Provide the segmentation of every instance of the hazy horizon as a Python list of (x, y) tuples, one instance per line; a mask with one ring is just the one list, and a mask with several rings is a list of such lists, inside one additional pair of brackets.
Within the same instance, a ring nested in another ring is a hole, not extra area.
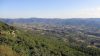
[(0, 0), (0, 18), (33, 18), (31, 17), (35, 18), (33, 17), (38, 18), (100, 18), (100, 0)]

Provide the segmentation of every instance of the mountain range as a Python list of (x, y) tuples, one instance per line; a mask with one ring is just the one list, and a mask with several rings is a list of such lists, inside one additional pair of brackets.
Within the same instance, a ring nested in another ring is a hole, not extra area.
[(20, 18), (14, 19), (10, 19), (6, 18), (8, 19), (4, 18), (0, 18), (1, 21), (12, 24), (13, 23), (27, 23), (25, 24), (29, 23), (27, 24), (32, 23), (36, 23), (49, 24), (54, 25), (52, 24), (59, 25), (80, 25), (91, 26), (95, 26), (93, 27), (97, 26), (95, 27), (100, 27), (100, 18), (86, 18), (88, 19), (79, 18), (65, 19), (60, 19), (56, 18), (52, 19), (42, 18)]

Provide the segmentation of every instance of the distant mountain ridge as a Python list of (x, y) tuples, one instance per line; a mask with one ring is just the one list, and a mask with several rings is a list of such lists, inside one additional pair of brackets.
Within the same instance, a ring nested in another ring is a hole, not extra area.
[(77, 26), (82, 25), (89, 26), (93, 26), (96, 27), (94, 26), (100, 27), (100, 18), (91, 18), (83, 19), (79, 18), (65, 19), (60, 19), (54, 18), (54, 19), (40, 18), (25, 18), (11, 19), (7, 19), (1, 18), (0, 20), (9, 24), (16, 23), (28, 23), (26, 24), (33, 23), (38, 23), (49, 24), (62, 25), (79, 25)]

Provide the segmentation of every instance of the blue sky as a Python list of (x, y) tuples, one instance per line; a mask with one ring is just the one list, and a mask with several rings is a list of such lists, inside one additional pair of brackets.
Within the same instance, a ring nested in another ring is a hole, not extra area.
[(0, 17), (5, 18), (24, 18), (33, 17), (48, 18), (92, 18), (90, 17), (94, 18), (96, 17), (96, 18), (100, 17), (100, 0), (0, 0)]

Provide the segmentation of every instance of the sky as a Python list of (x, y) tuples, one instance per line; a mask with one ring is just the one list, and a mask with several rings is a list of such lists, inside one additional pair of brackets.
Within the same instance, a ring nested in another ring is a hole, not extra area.
[(31, 17), (46, 18), (100, 18), (100, 0), (0, 0), (0, 18), (27, 18)]

